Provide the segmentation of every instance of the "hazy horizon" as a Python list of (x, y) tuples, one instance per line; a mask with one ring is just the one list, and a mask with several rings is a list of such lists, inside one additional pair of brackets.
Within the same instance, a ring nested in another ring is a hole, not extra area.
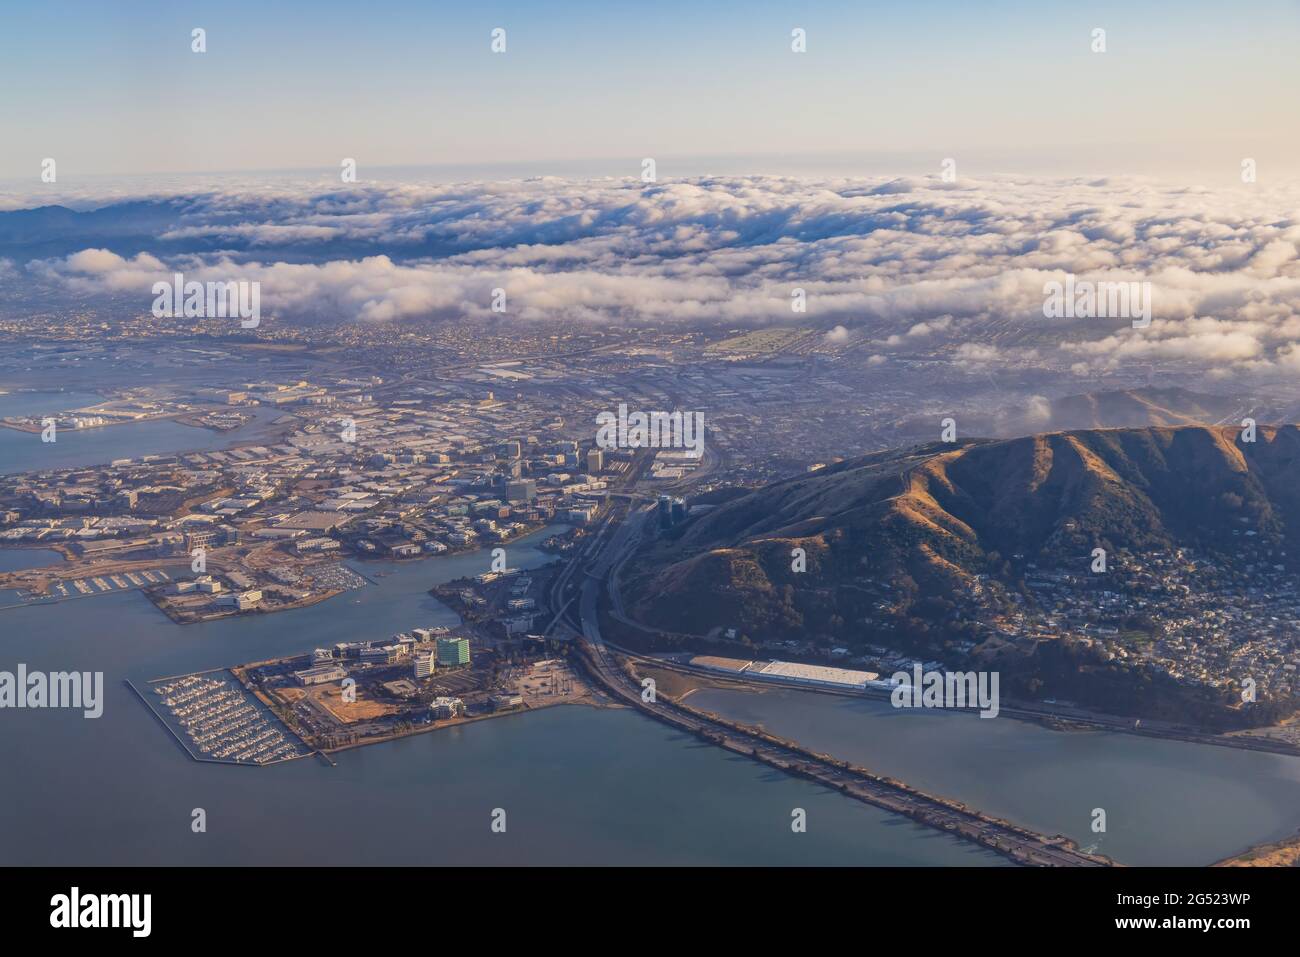
[[(1284, 121), (1300, 70), (1292, 54), (1300, 37), (1300, 7), (1283, 1), (1255, 6), (1249, 16), (1210, 3), (1090, 4), (1087, 9), (1050, 9), (1011, 1), (973, 8), (955, 2), (929, 2), (898, 9), (883, 4), (730, 2), (702, 8), (676, 1), (627, 10), (594, 4), (494, 3), (465, 8), (403, 1), (370, 3), (363, 18), (349, 3), (316, 3), (313, 17), (242, 0), (216, 7), (146, 1), (121, 9), (79, 2), (7, 9), (0, 44), (0, 125), (20, 133), (0, 147), (0, 180), (39, 180), (41, 160), (55, 158), (64, 184), (86, 177), (334, 169), (348, 156), (364, 171), (406, 166), (489, 167), (506, 159), (543, 168), (593, 163), (610, 170), (609, 158), (906, 156), (928, 170), (948, 156), (973, 172), (1018, 171), (1175, 176), (1181, 168), (1233, 176), (1242, 157), (1255, 158), (1262, 176), (1296, 169), (1300, 132)], [(193, 29), (204, 29), (205, 53), (192, 52)], [(504, 29), (504, 53), (491, 52), (492, 32)], [(792, 52), (795, 29), (802, 30), (806, 53)], [(1094, 52), (1097, 28), (1105, 31), (1105, 52)]]

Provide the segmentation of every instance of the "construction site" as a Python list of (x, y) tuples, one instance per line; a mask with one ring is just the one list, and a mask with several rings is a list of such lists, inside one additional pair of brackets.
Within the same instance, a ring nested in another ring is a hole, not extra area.
[(325, 752), (370, 744), (504, 714), (561, 704), (595, 704), (589, 686), (574, 674), (565, 658), (545, 657), (540, 646), (532, 656), (490, 647), (470, 649), (470, 638), (440, 629), (417, 629), (385, 641), (344, 643), (306, 655), (251, 663), (230, 669), (235, 678), (310, 749)]

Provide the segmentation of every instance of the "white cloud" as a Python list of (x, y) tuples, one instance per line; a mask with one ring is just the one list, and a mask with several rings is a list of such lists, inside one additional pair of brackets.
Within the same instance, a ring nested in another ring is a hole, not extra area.
[[(1027, 353), (1015, 341), (1033, 336), (1040, 357), (1076, 371), (1158, 360), (1292, 367), (1300, 329), (1300, 223), (1290, 214), (1300, 197), (1282, 188), (1184, 189), (1136, 181), (967, 180), (957, 188), (934, 179), (811, 180), (779, 177), (715, 177), (645, 186), (634, 181), (536, 179), (502, 183), (240, 190), (168, 197), (171, 221), (148, 251), (128, 257), (101, 247), (27, 265), (32, 275), (85, 292), (137, 293), (143, 312), (151, 283), (179, 270), (196, 279), (254, 279), (262, 281), (264, 310), (293, 321), (382, 321), (425, 316), (475, 318), (490, 316), (491, 289), (505, 288), (514, 318), (735, 324), (814, 323), (828, 329), (827, 342), (844, 344), (860, 336), (888, 349), (936, 349), (946, 342), (957, 361), (982, 366)], [(1077, 279), (1151, 282), (1155, 322), (1135, 330), (1124, 320), (1044, 320), (1042, 313), (1044, 282)], [(806, 289), (807, 314), (791, 314), (790, 290)]]

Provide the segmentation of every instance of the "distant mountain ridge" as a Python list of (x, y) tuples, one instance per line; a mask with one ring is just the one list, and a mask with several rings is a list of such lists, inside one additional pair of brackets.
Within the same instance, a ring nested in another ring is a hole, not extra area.
[(1245, 412), (1249, 407), (1240, 397), (1201, 394), (1182, 388), (1147, 388), (1097, 392), (1064, 396), (1051, 401), (1048, 420), (1036, 424), (1037, 431), (1059, 431), (1206, 424), (1218, 424), (1234, 414)]
[[(1187, 425), (1237, 425), (1248, 415), (1267, 422), (1293, 421), (1300, 410), (1290, 403), (1261, 402), (1238, 395), (1217, 395), (1196, 392), (1182, 387), (1136, 387), (1131, 389), (1102, 390), (1068, 395), (1050, 399), (1039, 397), (994, 411), (975, 409), (956, 410), (954, 414), (960, 435), (1002, 438), (1009, 438), (1048, 432), (1122, 428), (1171, 427)], [(934, 415), (912, 417), (897, 424), (903, 437), (934, 435), (936, 428)]]

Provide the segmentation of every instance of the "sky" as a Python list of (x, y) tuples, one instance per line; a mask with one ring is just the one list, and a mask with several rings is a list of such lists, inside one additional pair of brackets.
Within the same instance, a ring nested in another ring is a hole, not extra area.
[[(1214, 377), (1293, 381), (1300, 366), (1300, 139), (1294, 100), (1300, 85), (1300, 4), (938, 2), (553, 3), (319, 2), (50, 2), (0, 7), (0, 303), (107, 303), (115, 315), (149, 314), (153, 284), (181, 272), (195, 280), (259, 282), (270, 321), (321, 323), (490, 318), (495, 289), (506, 290), (513, 318), (735, 326), (807, 322), (876, 359), (939, 348), (970, 369), (1043, 364), (1084, 377), (1135, 364), (1165, 363)], [(1149, 284), (1150, 323), (1137, 328), (1127, 318), (1059, 320), (1043, 312), (1048, 287), (1068, 279)], [(205, 29), (207, 53), (191, 52), (193, 28)], [(806, 30), (807, 53), (791, 51), (794, 29)], [(41, 181), (43, 159), (57, 161), (57, 181)], [(356, 182), (340, 179), (342, 160), (356, 160)], [(491, 52), (493, 29), (505, 29), (505, 53)], [(642, 182), (643, 159), (655, 159), (656, 179)], [(806, 293), (807, 312), (791, 311), (795, 290)], [(1093, 52), (1095, 29), (1105, 30), (1105, 52)], [(1256, 180), (1243, 180), (1242, 160), (1253, 160)]]
[[(1300, 125), (1293, 122), (1300, 77), (1300, 3), (1264, 0), (1248, 5), (1190, 2), (1063, 3), (867, 2), (547, 2), (243, 2), (50, 0), (0, 7), (0, 180), (30, 182), (38, 194), (41, 160), (56, 158), (60, 183), (173, 174), (337, 169), (343, 157), (356, 159), (360, 176), (393, 177), (395, 167), (443, 167), (451, 178), (506, 178), (517, 173), (636, 175), (643, 157), (656, 158), (661, 176), (725, 173), (923, 174), (950, 156), (966, 172), (1102, 173), (1201, 178), (1210, 185), (1235, 180), (1242, 157), (1256, 158), (1262, 178), (1300, 166)], [(207, 53), (191, 52), (191, 29), (206, 30)], [(491, 53), (491, 30), (506, 29), (506, 53)], [(807, 53), (791, 52), (791, 30), (806, 30)], [(1092, 53), (1094, 28), (1106, 30), (1106, 52)]]

